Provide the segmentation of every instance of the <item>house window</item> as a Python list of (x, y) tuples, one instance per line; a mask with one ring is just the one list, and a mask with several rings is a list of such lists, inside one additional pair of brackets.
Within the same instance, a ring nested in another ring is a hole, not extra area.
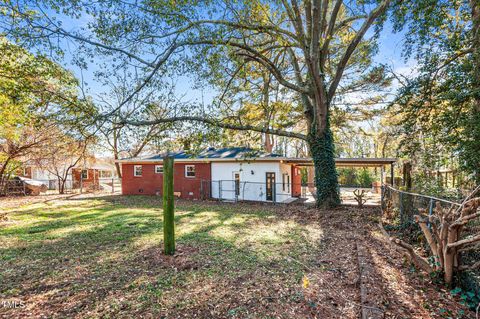
[(112, 172), (110, 171), (105, 170), (101, 170), (100, 172), (99, 170), (99, 174), (100, 178), (111, 178), (112, 176)]
[(163, 165), (155, 165), (155, 173), (159, 174), (163, 174)]
[(186, 165), (185, 168), (185, 177), (195, 177), (195, 165)]
[(134, 165), (134, 176), (142, 176), (142, 165)]
[(83, 169), (81, 172), (81, 177), (83, 180), (88, 179), (88, 171), (87, 169)]

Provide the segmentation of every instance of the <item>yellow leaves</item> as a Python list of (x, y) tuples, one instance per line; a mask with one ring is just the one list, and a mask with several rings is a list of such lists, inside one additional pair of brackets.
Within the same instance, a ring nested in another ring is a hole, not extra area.
[(6, 139), (10, 139), (15, 140), (19, 138), (19, 132), (20, 130), (19, 126), (26, 121), (27, 115), (24, 107), (13, 102), (9, 97), (4, 94), (0, 94), (0, 138)]
[(354, 32), (350, 32), (343, 34), (341, 38), (341, 41), (344, 43), (349, 44), (353, 40), (356, 35), (356, 33)]
[(251, 20), (254, 21), (259, 24), (264, 24), (268, 23), (270, 19), (269, 14), (271, 13), (270, 6), (259, 1), (255, 0), (249, 3), (249, 10), (248, 12)]
[(302, 285), (304, 289), (307, 289), (309, 287), (310, 283), (310, 280), (309, 279), (305, 274), (302, 279)]

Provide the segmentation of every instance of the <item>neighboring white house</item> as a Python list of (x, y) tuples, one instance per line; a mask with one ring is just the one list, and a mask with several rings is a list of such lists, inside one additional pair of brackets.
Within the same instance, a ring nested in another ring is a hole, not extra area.
[[(79, 187), (81, 178), (86, 183), (91, 183), (92, 181), (98, 184), (103, 180), (109, 180), (116, 177), (116, 172), (115, 167), (111, 160), (107, 159), (98, 159), (92, 158), (71, 168), (70, 168), (66, 177), (66, 182), (65, 186), (68, 188), (74, 188)], [(44, 167), (28, 162), (23, 166), (23, 171), (18, 173), (17, 175), (39, 181), (47, 185), (49, 189), (58, 189), (58, 176), (52, 171)], [(63, 177), (67, 168), (72, 164), (66, 163), (64, 164), (60, 164), (55, 168), (58, 170), (58, 174)]]

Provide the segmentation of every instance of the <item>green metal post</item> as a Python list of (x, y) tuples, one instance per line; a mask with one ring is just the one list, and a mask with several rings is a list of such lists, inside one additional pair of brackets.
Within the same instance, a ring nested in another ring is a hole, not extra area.
[(163, 159), (163, 170), (164, 168), (163, 177), (163, 217), (164, 239), (164, 251), (166, 255), (173, 255), (175, 251), (175, 245), (174, 222), (174, 204), (173, 183), (174, 159), (168, 156)]

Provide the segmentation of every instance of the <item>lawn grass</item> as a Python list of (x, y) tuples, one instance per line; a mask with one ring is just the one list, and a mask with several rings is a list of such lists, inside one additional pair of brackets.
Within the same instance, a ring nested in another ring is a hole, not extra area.
[(162, 256), (162, 206), (159, 197), (143, 196), (112, 196), (106, 197), (62, 200), (16, 208), (9, 216), (10, 221), (0, 227), (0, 298), (21, 300), (26, 304), (26, 308), (6, 310), (8, 317), (23, 317), (26, 312), (34, 316), (71, 317), (132, 317), (136, 316), (157, 317), (209, 317), (254, 318), (287, 317), (305, 310), (302, 293), (302, 279), (305, 267), (314, 266), (322, 250), (322, 226), (314, 219), (307, 220), (295, 214), (278, 214), (279, 209), (264, 205), (241, 205), (201, 202), (178, 202), (176, 208), (176, 237), (178, 250), (175, 256)]

